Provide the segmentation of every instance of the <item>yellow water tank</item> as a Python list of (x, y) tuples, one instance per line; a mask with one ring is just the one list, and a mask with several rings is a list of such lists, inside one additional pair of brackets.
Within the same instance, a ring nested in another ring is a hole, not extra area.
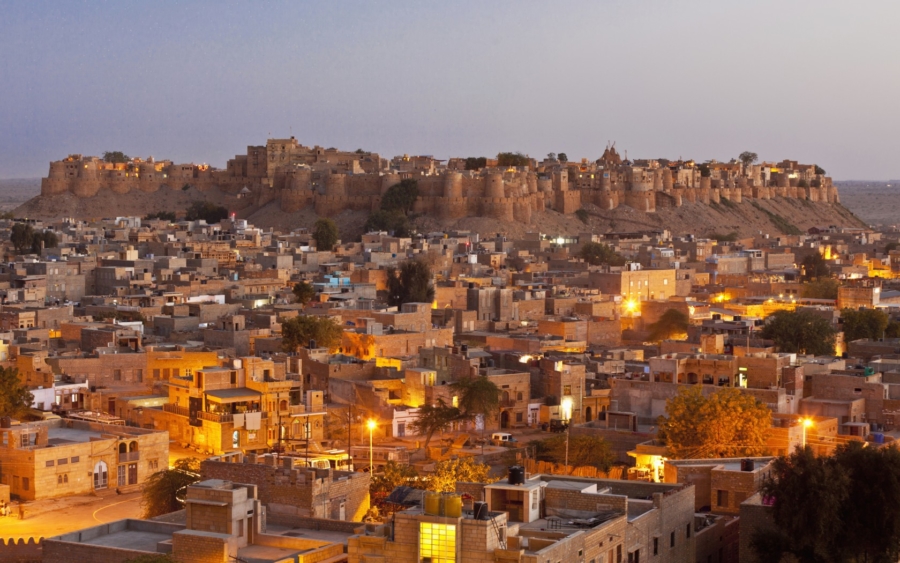
[(440, 515), (441, 495), (440, 493), (432, 492), (426, 492), (424, 498), (424, 510), (427, 515)]
[(443, 499), (444, 507), (443, 516), (457, 518), (462, 516), (462, 499), (458, 494), (454, 494), (450, 494), (444, 495)]

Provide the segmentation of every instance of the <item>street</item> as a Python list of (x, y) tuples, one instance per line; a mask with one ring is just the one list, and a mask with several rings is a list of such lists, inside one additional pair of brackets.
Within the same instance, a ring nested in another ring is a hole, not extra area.
[(141, 492), (128, 493), (130, 494), (98, 497), (92, 502), (63, 505), (58, 509), (32, 515), (28, 512), (32, 505), (26, 503), (26, 520), (19, 520), (15, 510), (17, 505), (13, 504), (14, 512), (8, 517), (0, 517), (0, 538), (46, 538), (108, 522), (126, 518), (139, 518), (141, 514)]

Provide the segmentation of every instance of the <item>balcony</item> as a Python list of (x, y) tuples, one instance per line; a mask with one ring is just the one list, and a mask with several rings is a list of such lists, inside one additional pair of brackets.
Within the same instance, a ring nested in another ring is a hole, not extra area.
[(171, 413), (182, 416), (189, 417), (190, 413), (188, 408), (169, 403), (163, 405), (163, 411)]
[(513, 408), (517, 406), (518, 402), (514, 399), (510, 398), (511, 399), (500, 399), (499, 404), (500, 408)]
[(136, 462), (140, 460), (140, 451), (132, 451), (134, 452), (120, 453), (118, 455), (118, 463)]

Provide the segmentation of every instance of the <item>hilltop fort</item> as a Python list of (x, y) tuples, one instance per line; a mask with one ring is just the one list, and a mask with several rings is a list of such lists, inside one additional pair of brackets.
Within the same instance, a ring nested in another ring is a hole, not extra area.
[(41, 181), (41, 195), (47, 198), (69, 193), (77, 198), (91, 198), (107, 190), (116, 194), (149, 193), (194, 189), (202, 192), (215, 190), (228, 195), (231, 209), (258, 208), (274, 202), (287, 214), (311, 208), (318, 216), (334, 216), (345, 210), (368, 211), (376, 210), (385, 191), (407, 177), (417, 179), (420, 194), (413, 211), (444, 220), (475, 216), (528, 223), (533, 212), (550, 209), (567, 215), (590, 203), (605, 211), (624, 205), (649, 214), (662, 208), (678, 208), (688, 202), (706, 204), (781, 197), (825, 203), (839, 203), (838, 190), (820, 167), (787, 160), (775, 163), (746, 164), (738, 161), (697, 163), (693, 161), (631, 160), (622, 157), (613, 145), (608, 145), (599, 159), (570, 162), (551, 155), (539, 162), (519, 154), (514, 166), (495, 159), (451, 159), (445, 162), (429, 156), (399, 156), (387, 160), (372, 152), (305, 146), (292, 137), (285, 139), (269, 139), (265, 146), (249, 146), (246, 153), (229, 160), (224, 170), (201, 164), (176, 164), (171, 161), (133, 158), (125, 162), (108, 162), (101, 158), (74, 154), (50, 164), (49, 175)]

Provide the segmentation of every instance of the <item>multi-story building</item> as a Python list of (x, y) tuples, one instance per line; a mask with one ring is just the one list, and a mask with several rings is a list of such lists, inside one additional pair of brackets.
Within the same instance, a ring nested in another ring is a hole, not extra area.
[(137, 490), (150, 475), (168, 466), (169, 442), (168, 434), (163, 431), (61, 419), (0, 427), (0, 482), (10, 486), (10, 494), (29, 501), (73, 495), (83, 495), (114, 487), (120, 491)]

